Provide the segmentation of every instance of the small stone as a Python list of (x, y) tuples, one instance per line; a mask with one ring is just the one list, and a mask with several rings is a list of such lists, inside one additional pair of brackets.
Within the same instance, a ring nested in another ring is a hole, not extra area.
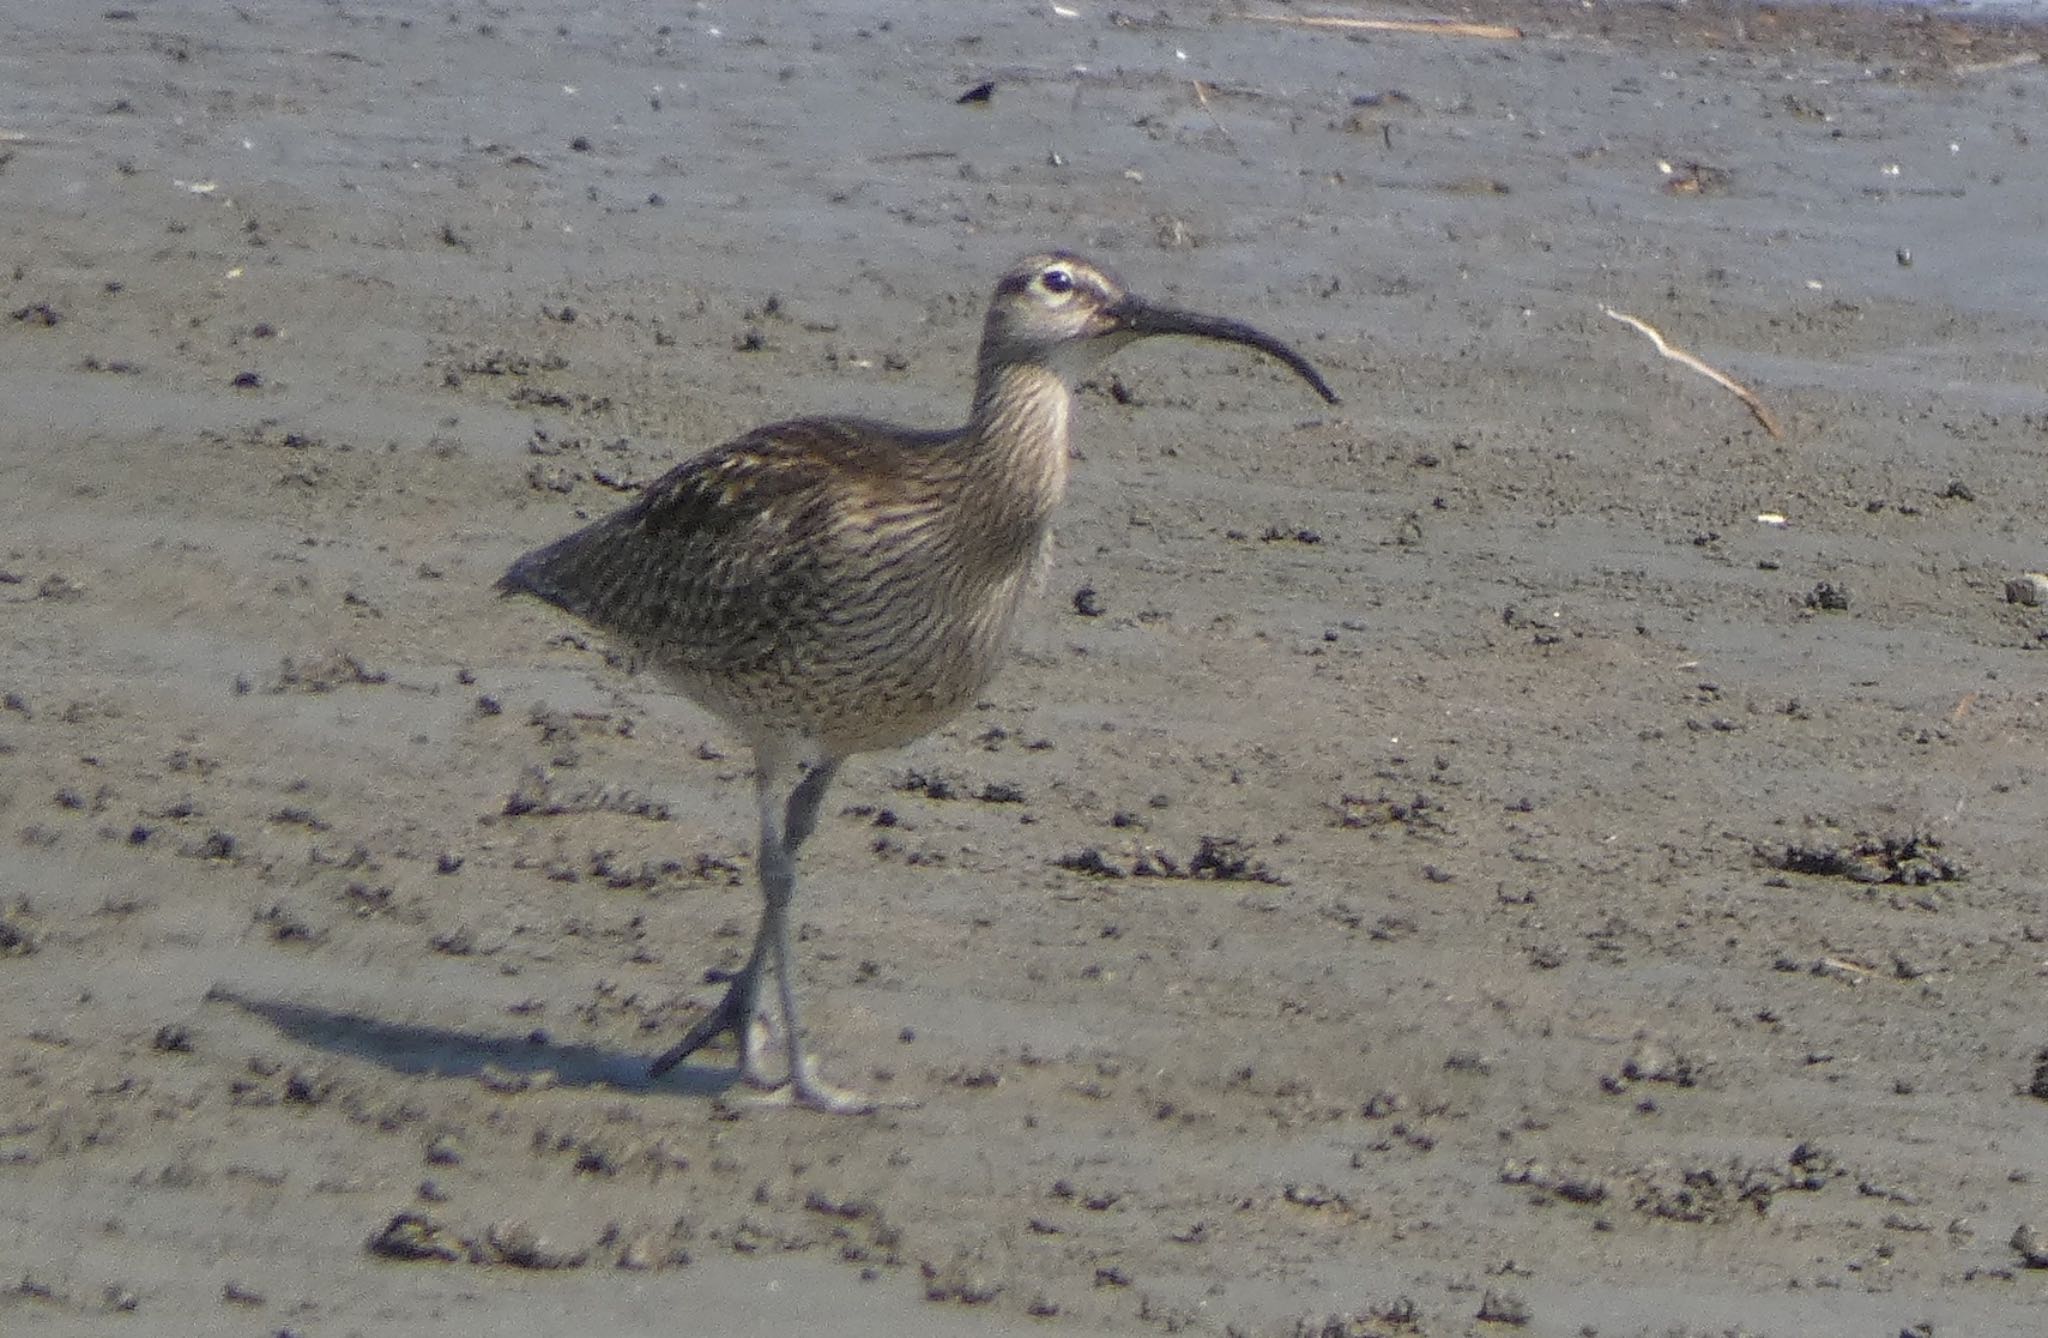
[(2048, 605), (2048, 574), (2031, 572), (2007, 581), (2005, 587), (2005, 596), (2008, 603), (2037, 607)]
[(589, 1251), (564, 1251), (555, 1249), (528, 1224), (516, 1221), (507, 1221), (493, 1225), (486, 1234), (487, 1258), (516, 1267), (539, 1270), (577, 1268), (587, 1262)]
[(371, 1254), (384, 1258), (403, 1261), (453, 1262), (463, 1257), (463, 1250), (451, 1240), (446, 1231), (438, 1222), (421, 1214), (407, 1212), (397, 1214), (366, 1242)]
[(1849, 610), (1850, 598), (1847, 591), (1828, 582), (1823, 581), (1816, 584), (1805, 600), (1806, 607), (1821, 611), (1839, 612)]
[(633, 1236), (620, 1247), (616, 1262), (618, 1269), (629, 1271), (642, 1271), (687, 1267), (691, 1262), (691, 1255), (679, 1239), (680, 1231), (673, 1229), (669, 1231), (646, 1231)]
[(294, 1068), (286, 1078), (284, 1096), (285, 1101), (307, 1105), (318, 1105), (325, 1101), (333, 1090), (335, 1083), (316, 1068)]
[(1532, 1314), (1527, 1305), (1515, 1294), (1486, 1290), (1475, 1318), (1481, 1322), (1520, 1327), (1528, 1324)]
[(263, 1293), (230, 1279), (222, 1286), (221, 1299), (227, 1303), (254, 1307), (264, 1305), (267, 1298)]

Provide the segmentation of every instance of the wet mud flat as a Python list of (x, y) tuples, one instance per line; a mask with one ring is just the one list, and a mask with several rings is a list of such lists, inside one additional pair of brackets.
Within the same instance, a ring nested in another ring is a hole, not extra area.
[[(1991, 21), (1817, 8), (1472, 6), (1457, 17), (1519, 26), (1518, 40), (1303, 27), (1205, 5), (1081, 11), (378, 4), (235, 8), (165, 3), (14, 8), (0, 71), (0, 1043), (0, 1332), (242, 1334), (901, 1331), (1312, 1334), (2037, 1334), (2048, 1324), (2044, 632), (2019, 580), (2048, 568), (2047, 281), (2022, 256), (2048, 206), (2048, 84), (2040, 34)], [(1083, 392), (1058, 564), (987, 700), (934, 738), (850, 765), (807, 857), (799, 952), (826, 1070), (922, 1105), (845, 1121), (750, 1108), (717, 1062), (643, 1076), (744, 952), (756, 912), (745, 748), (562, 620), (490, 594), (509, 557), (617, 504), (679, 457), (778, 415), (845, 410), (940, 425), (962, 414), (986, 287), (1012, 257), (1052, 242), (1081, 249), (1161, 297), (1243, 317), (1303, 347), (1346, 399), (1325, 411), (1270, 365), (1200, 346), (1131, 349)], [(1602, 309), (1630, 314), (1756, 394), (1764, 420)]]

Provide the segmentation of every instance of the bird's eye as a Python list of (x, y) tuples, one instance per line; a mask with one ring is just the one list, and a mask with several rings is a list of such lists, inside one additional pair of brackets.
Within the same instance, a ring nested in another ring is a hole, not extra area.
[(1054, 294), (1066, 294), (1074, 289), (1074, 279), (1066, 269), (1054, 267), (1046, 269), (1040, 276), (1040, 285), (1046, 292)]

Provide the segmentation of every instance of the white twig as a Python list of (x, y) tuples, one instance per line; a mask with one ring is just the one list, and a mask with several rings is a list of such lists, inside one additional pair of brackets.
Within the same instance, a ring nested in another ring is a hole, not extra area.
[(1524, 34), (1520, 28), (1504, 25), (1444, 19), (1374, 19), (1341, 17), (1241, 14), (1240, 19), (1301, 27), (1361, 31), (1374, 31), (1439, 36), (1471, 37), (1498, 40), (1520, 40)]
[(1661, 356), (1680, 363), (1724, 388), (1739, 398), (1749, 409), (1771, 437), (1783, 437), (1783, 431), (1772, 413), (1752, 391), (1691, 353), (1671, 345), (1657, 329), (1638, 317), (1604, 306), (1602, 310), (1607, 316), (1630, 326), (1648, 338)]
[(1234, 145), (1236, 141), (1227, 128), (1216, 114), (1210, 102), (1207, 91), (1201, 80), (1191, 80), (1199, 104), (1226, 140)]

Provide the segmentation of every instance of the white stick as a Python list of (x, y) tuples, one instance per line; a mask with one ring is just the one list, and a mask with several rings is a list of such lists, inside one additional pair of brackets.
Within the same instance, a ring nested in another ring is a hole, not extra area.
[(1445, 19), (1377, 19), (1313, 16), (1241, 14), (1240, 19), (1302, 27), (1362, 31), (1374, 31), (1424, 35), (1473, 37), (1497, 40), (1520, 40), (1524, 35), (1521, 29), (1513, 26)]
[(1638, 317), (1604, 306), (1602, 310), (1607, 316), (1630, 326), (1649, 338), (1660, 355), (1684, 365), (1733, 393), (1747, 406), (1758, 421), (1773, 438), (1783, 437), (1783, 431), (1770, 411), (1752, 391), (1689, 352), (1671, 345), (1657, 329)]

